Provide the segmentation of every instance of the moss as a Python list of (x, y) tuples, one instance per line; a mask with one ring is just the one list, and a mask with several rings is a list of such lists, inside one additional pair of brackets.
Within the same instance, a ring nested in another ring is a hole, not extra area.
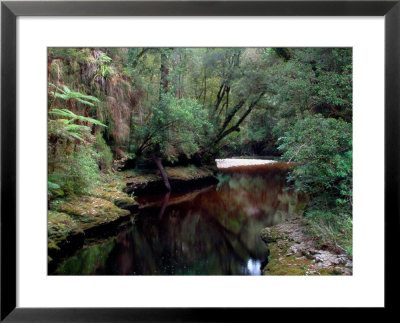
[(121, 208), (128, 208), (133, 207), (138, 205), (134, 198), (123, 192), (118, 189), (118, 183), (113, 182), (109, 186), (103, 187), (99, 187), (95, 189), (91, 193), (92, 196), (103, 199), (109, 201), (113, 203), (117, 206)]
[(58, 244), (63, 241), (69, 236), (77, 233), (83, 231), (79, 227), (78, 223), (68, 214), (61, 212), (54, 211), (50, 210), (48, 213), (48, 248), (58, 250), (60, 249)]
[(85, 230), (99, 225), (112, 222), (123, 216), (128, 216), (130, 212), (119, 208), (111, 202), (104, 199), (91, 196), (74, 196), (66, 200), (57, 200), (52, 202), (51, 209), (61, 212), (68, 213), (73, 219), (81, 230)]
[[(190, 180), (203, 178), (211, 176), (214, 174), (212, 170), (204, 167), (200, 168), (192, 165), (184, 167), (166, 167), (165, 170), (169, 179), (172, 180), (182, 180), (186, 181)], [(133, 185), (141, 185), (151, 183), (149, 182), (161, 181), (162, 179), (158, 171), (155, 173), (149, 173), (145, 174), (141, 173), (131, 170), (122, 172), (124, 177), (124, 182)]]
[(298, 258), (294, 255), (290, 256), (285, 256), (288, 249), (288, 247), (282, 248), (278, 247), (277, 243), (273, 243), (268, 245), (270, 252), (268, 265), (263, 269), (263, 275), (305, 275), (309, 267), (312, 263), (312, 261), (305, 258)]
[(275, 242), (280, 239), (284, 239), (286, 238), (285, 234), (279, 231), (276, 231), (270, 228), (266, 228), (261, 231), (261, 236), (262, 240), (266, 243)]
[(294, 218), (294, 219), (272, 227), (264, 228), (261, 232), (261, 237), (267, 245), (269, 252), (267, 265), (263, 268), (263, 275), (346, 275), (351, 274), (351, 270), (347, 268), (342, 264), (337, 265), (329, 262), (324, 263), (312, 256), (321, 252), (316, 244), (304, 230), (304, 221)]
[[(55, 240), (51, 239), (53, 238), (49, 236), (48, 239), (48, 249), (60, 250), (60, 248)], [(58, 243), (61, 242), (60, 240)]]
[(123, 182), (128, 183), (131, 185), (139, 185), (148, 184), (148, 183), (161, 180), (161, 176), (160, 176), (156, 174), (140, 174), (133, 171), (128, 171), (123, 173), (125, 177)]
[(95, 228), (118, 220), (122, 217), (130, 216), (130, 211), (124, 209), (131, 210), (139, 205), (137, 202), (127, 194), (121, 191), (125, 184), (120, 177), (116, 176), (105, 176), (102, 186), (93, 188), (84, 196), (73, 195), (66, 198), (60, 198), (51, 202), (48, 214), (48, 248), (55, 254), (63, 251), (70, 244), (64, 245), (71, 238), (79, 238), (82, 242), (84, 238), (83, 234), (86, 230)]
[(199, 168), (192, 165), (185, 167), (166, 167), (166, 170), (165, 168), (167, 174), (170, 179), (183, 180), (190, 180), (207, 177), (213, 175), (212, 171), (206, 168)]

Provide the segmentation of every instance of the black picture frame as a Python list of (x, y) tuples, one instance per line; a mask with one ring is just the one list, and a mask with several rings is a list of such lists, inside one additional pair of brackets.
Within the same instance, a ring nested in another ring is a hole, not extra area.
[[(233, 309), (225, 308), (85, 308), (60, 308), (56, 309), (38, 308), (17, 308), (16, 273), (16, 112), (16, 20), (18, 16), (385, 16), (385, 190), (385, 309), (393, 309), (396, 305), (393, 290), (399, 283), (398, 274), (392, 264), (392, 258), (397, 256), (396, 242), (391, 240), (399, 234), (399, 216), (400, 144), (399, 140), (400, 98), (400, 0), (395, 1), (105, 1), (59, 2), (55, 1), (43, 2), (5, 1), (1, 3), (1, 286), (1, 321), (10, 322), (84, 322), (88, 321), (105, 322), (135, 322), (230, 321), (246, 321), (253, 317), (264, 317), (271, 315), (272, 309), (264, 308), (237, 308)], [(286, 318), (294, 317), (294, 312), (285, 310)]]

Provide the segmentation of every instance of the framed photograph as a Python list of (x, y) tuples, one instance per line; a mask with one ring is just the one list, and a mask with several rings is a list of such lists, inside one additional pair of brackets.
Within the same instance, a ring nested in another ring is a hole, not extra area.
[(36, 320), (61, 322), (108, 321), (234, 321), (248, 315), (265, 314), (270, 308), (393, 308), (394, 302), (389, 293), (398, 280), (391, 272), (398, 224), (399, 75), (400, 5), (397, 1), (87, 1), (61, 2), (3, 1), (1, 7), (1, 321), (11, 322)]

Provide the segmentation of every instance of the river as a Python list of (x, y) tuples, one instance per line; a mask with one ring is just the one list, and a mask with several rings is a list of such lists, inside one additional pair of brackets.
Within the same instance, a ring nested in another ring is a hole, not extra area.
[(260, 231), (265, 227), (277, 224), (301, 211), (305, 203), (295, 192), (287, 188), (285, 179), (287, 168), (284, 164), (253, 165), (237, 168), (224, 168), (218, 175), (219, 183), (183, 194), (170, 194), (138, 197), (140, 212), (113, 237), (93, 240), (72, 256), (63, 260), (52, 274), (65, 275), (247, 275), (259, 275), (267, 260), (267, 249), (260, 237)]

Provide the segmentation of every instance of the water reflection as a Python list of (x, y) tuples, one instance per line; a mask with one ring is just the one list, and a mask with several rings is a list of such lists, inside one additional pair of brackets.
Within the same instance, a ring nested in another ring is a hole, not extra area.
[(285, 173), (276, 169), (264, 170), (253, 172), (229, 172), (219, 175), (220, 184), (186, 194), (169, 194), (162, 196), (153, 196), (139, 199), (142, 208), (134, 223), (115, 238), (96, 246), (86, 247), (74, 256), (61, 263), (55, 274), (95, 274), (118, 275), (260, 275), (262, 264), (265, 260), (267, 251), (265, 245), (261, 240), (259, 234), (262, 228), (279, 223), (298, 212), (304, 205), (295, 192), (285, 189)]
[(247, 263), (247, 268), (250, 275), (260, 275), (261, 273), (261, 261), (259, 260), (254, 260), (250, 258)]

